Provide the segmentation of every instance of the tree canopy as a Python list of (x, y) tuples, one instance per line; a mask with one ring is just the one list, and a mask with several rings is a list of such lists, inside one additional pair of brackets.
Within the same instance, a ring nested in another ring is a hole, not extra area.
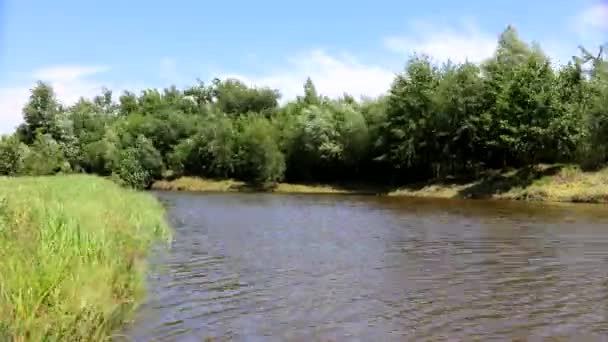
[(255, 183), (290, 181), (344, 181), (348, 180), (386, 182), (390, 179), (402, 182), (471, 174), (490, 168), (521, 167), (539, 163), (579, 163), (585, 167), (598, 167), (608, 159), (608, 64), (603, 46), (596, 52), (581, 48), (580, 54), (565, 65), (555, 67), (539, 46), (524, 42), (510, 25), (499, 37), (494, 55), (480, 63), (434, 63), (430, 56), (414, 54), (408, 59), (402, 72), (398, 73), (384, 96), (374, 99), (357, 100), (347, 94), (333, 100), (319, 94), (312, 79), (303, 80), (302, 96), (280, 104), (281, 94), (276, 89), (249, 86), (236, 79), (201, 81), (187, 88), (146, 89), (140, 93), (125, 92), (116, 98), (106, 89), (92, 99), (82, 99), (68, 106), (59, 103), (51, 85), (39, 81), (33, 88), (29, 100), (23, 109), (23, 124), (11, 135), (0, 138), (0, 175), (43, 175), (61, 172), (85, 172), (111, 176), (130, 186), (144, 188), (159, 178), (186, 175), (217, 178), (234, 178)]

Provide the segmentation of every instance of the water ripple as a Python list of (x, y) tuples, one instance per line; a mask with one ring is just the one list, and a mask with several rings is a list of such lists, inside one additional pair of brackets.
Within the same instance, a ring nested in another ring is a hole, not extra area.
[(604, 229), (607, 216), (603, 207), (543, 206), (481, 202), (452, 202), (386, 199), (367, 197), (296, 196), (227, 194), (223, 195), (202, 195), (161, 193), (161, 197), (170, 203), (170, 218), (176, 222), (175, 240), (171, 251), (153, 259), (149, 280), (150, 294), (127, 333), (134, 341), (200, 341), (206, 337), (215, 337), (219, 341), (343, 341), (464, 340), (517, 340), (553, 338), (595, 340), (608, 337), (608, 229)]

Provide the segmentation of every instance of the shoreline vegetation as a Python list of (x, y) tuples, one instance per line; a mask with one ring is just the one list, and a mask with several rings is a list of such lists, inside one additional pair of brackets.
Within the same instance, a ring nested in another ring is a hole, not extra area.
[(485, 199), (585, 203), (608, 203), (608, 168), (592, 171), (584, 171), (575, 165), (538, 165), (529, 168), (505, 171), (488, 172), (477, 180), (439, 180), (394, 187), (390, 187), (367, 184), (302, 184), (280, 183), (267, 186), (257, 186), (234, 180), (218, 180), (193, 177), (181, 177), (170, 180), (160, 180), (152, 184), (151, 189), (163, 191), (214, 192), (259, 192), (309, 194), (335, 194), (378, 195), (396, 197), (414, 197), (466, 199)]
[(109, 180), (87, 175), (64, 175), (49, 177), (32, 177), (0, 178), (0, 341), (104, 340), (128, 320), (145, 293), (144, 278), (146, 253), (152, 244), (164, 240), (169, 241), (170, 231), (165, 221), (163, 207), (152, 195), (122, 188)]
[[(577, 55), (559, 66), (545, 54), (540, 45), (523, 40), (515, 28), (509, 25), (498, 35), (494, 54), (483, 61), (457, 63), (433, 60), (433, 56), (414, 53), (406, 60), (403, 71), (396, 73), (386, 92), (376, 97), (354, 96), (347, 94), (330, 97), (318, 92), (312, 79), (303, 80), (303, 92), (294, 98), (282, 99), (280, 91), (263, 85), (253, 85), (234, 78), (199, 81), (190, 86), (147, 89), (137, 93), (125, 91), (117, 96), (107, 89), (92, 98), (82, 98), (72, 104), (60, 103), (51, 84), (39, 82), (32, 88), (29, 100), (23, 108), (23, 122), (12, 134), (0, 137), (0, 176), (37, 176), (77, 173), (95, 174), (136, 189), (148, 189), (156, 182), (155, 187), (258, 190), (276, 183), (275, 192), (353, 192), (359, 188), (342, 184), (422, 184), (395, 190), (395, 194), (422, 196), (516, 198), (586, 201), (603, 201), (602, 184), (594, 186), (597, 176), (577, 170), (600, 170), (608, 165), (608, 61), (605, 55), (608, 45), (590, 50), (580, 47)], [(576, 184), (571, 186), (557, 178), (544, 178), (537, 165), (572, 165), (559, 172)], [(210, 179), (232, 179), (239, 183), (193, 182), (193, 178)], [(185, 178), (168, 183), (161, 180)]]

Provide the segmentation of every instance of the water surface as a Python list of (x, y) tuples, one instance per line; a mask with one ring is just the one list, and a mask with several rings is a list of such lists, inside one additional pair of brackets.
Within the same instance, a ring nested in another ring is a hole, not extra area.
[(159, 192), (158, 196), (168, 207), (169, 218), (175, 229), (174, 241), (170, 253), (157, 253), (152, 259), (149, 297), (128, 333), (132, 341), (200, 341), (205, 337), (234, 341), (374, 341), (499, 339), (558, 337), (602, 339), (608, 332), (608, 210), (603, 206), (581, 205), (555, 205), (505, 202), (439, 200), (349, 196), (256, 194), (198, 194)]

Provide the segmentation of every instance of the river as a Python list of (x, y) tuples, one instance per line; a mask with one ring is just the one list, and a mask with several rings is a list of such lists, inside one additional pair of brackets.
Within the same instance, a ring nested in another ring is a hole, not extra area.
[(457, 339), (506, 340), (549, 337), (588, 338), (595, 339), (608, 335), (608, 211), (605, 206), (525, 203), (498, 201), (408, 199), (371, 196), (248, 194), (200, 194), (160, 192), (156, 195), (167, 205), (169, 219), (175, 230), (171, 251), (157, 251), (151, 258), (148, 299), (125, 334), (133, 341), (200, 341), (205, 337), (215, 337), (219, 341), (386, 341)]

